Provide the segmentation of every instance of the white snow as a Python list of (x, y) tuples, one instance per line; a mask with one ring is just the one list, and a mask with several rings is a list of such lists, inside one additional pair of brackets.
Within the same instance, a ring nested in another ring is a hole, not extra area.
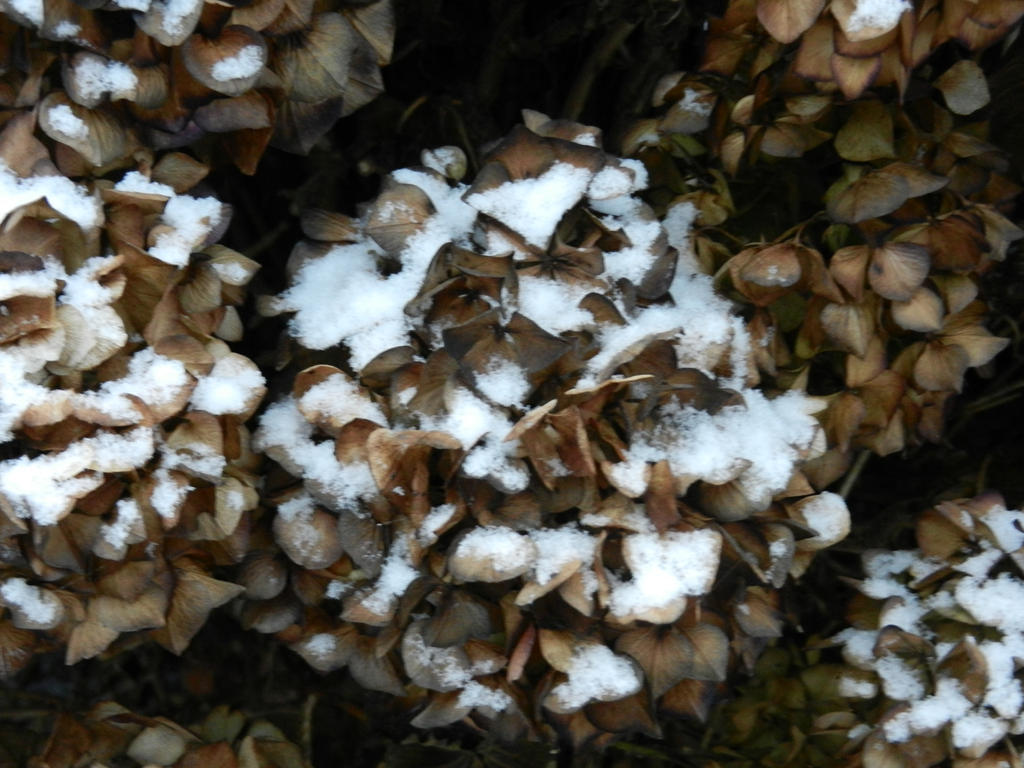
[(475, 374), (475, 385), (487, 398), (500, 405), (510, 406), (515, 405), (520, 407), (530, 389), (530, 385), (524, 370), (514, 362), (495, 358), (480, 372)]
[(43, 199), (57, 212), (76, 223), (86, 231), (100, 223), (102, 215), (99, 200), (84, 187), (76, 184), (63, 175), (18, 178), (4, 161), (0, 159), (0, 222), (13, 211), (27, 204)]
[(75, 502), (102, 484), (104, 472), (126, 471), (140, 467), (151, 457), (155, 449), (152, 429), (138, 428), (121, 434), (100, 431), (96, 436), (76, 441), (63, 451), (31, 457), (21, 456), (0, 463), (0, 492), (18, 517), (33, 518), (39, 525), (53, 525), (69, 512)]
[(759, 390), (742, 390), (745, 405), (728, 406), (714, 414), (673, 403), (660, 409), (657, 421), (653, 428), (638, 435), (628, 449), (626, 460), (614, 467), (615, 477), (632, 496), (640, 496), (646, 488), (641, 473), (644, 464), (667, 459), (675, 477), (693, 476), (714, 484), (721, 484), (738, 477), (748, 499), (763, 501), (766, 507), (772, 495), (784, 489), (800, 457), (799, 451), (810, 446), (818, 428), (817, 423), (806, 407), (806, 400), (800, 393), (790, 392), (769, 401)]
[(164, 196), (170, 198), (176, 196), (173, 188), (168, 185), (152, 181), (138, 171), (129, 171), (122, 178), (113, 188), (118, 191), (140, 193)]
[(370, 397), (344, 374), (338, 373), (328, 377), (305, 392), (299, 400), (299, 407), (312, 420), (329, 419), (340, 427), (355, 419), (366, 419), (383, 425), (387, 424), (387, 420), (380, 408)]
[(237, 79), (247, 78), (259, 73), (265, 63), (266, 52), (262, 46), (250, 45), (242, 48), (236, 54), (217, 61), (211, 69), (211, 73), (215, 79), (222, 82)]
[(370, 594), (361, 601), (368, 609), (380, 613), (385, 613), (392, 610), (398, 598), (402, 596), (413, 581), (421, 575), (409, 558), (409, 543), (407, 535), (399, 535), (394, 542)]
[(100, 56), (92, 54), (79, 54), (68, 71), (75, 90), (85, 106), (95, 106), (107, 95), (112, 100), (126, 99), (131, 101), (135, 98), (138, 85), (137, 76), (127, 64), (117, 61), (107, 60)]
[(485, 526), (472, 529), (460, 541), (451, 556), (456, 563), (467, 563), (471, 566), (477, 563), (485, 564), (495, 571), (496, 578), (471, 577), (470, 580), (498, 581), (513, 578), (527, 571), (534, 564), (537, 554), (536, 547), (529, 537), (504, 526)]
[(913, 8), (909, 0), (856, 0), (856, 5), (843, 30), (849, 37), (870, 29), (878, 29), (889, 30), (897, 24), (900, 16), (906, 11)]
[(191, 386), (192, 380), (181, 362), (157, 354), (150, 348), (144, 348), (131, 357), (126, 375), (121, 378), (104, 382), (97, 391), (77, 393), (74, 398), (81, 406), (96, 410), (126, 425), (140, 419), (143, 415), (131, 397), (136, 397), (155, 410), (172, 403), (186, 388)]
[(63, 40), (74, 39), (82, 29), (79, 25), (66, 20), (62, 20), (55, 25), (53, 29), (53, 34), (56, 39)]
[(558, 528), (546, 528), (530, 531), (529, 536), (535, 546), (536, 558), (533, 566), (532, 579), (542, 586), (558, 576), (564, 567), (572, 563), (579, 563), (579, 568), (589, 568), (593, 563), (597, 541), (595, 537), (574, 525), (568, 525)]
[(76, 116), (68, 105), (60, 104), (49, 108), (47, 116), (53, 128), (65, 137), (71, 139), (86, 139), (90, 133), (85, 122)]
[(428, 546), (432, 544), (437, 540), (439, 532), (453, 517), (458, 510), (455, 504), (444, 504), (433, 508), (424, 518), (417, 532), (417, 539), (421, 545)]
[(60, 614), (61, 605), (58, 598), (40, 587), (28, 584), (24, 578), (8, 578), (0, 587), (0, 596), (7, 605), (17, 607), (32, 624), (39, 625), (48, 625), (57, 619)]
[(161, 25), (164, 32), (171, 37), (179, 38), (192, 30), (185, 24), (204, 0), (150, 0), (151, 7), (160, 8), (163, 12)]
[(223, 205), (214, 197), (196, 198), (186, 195), (174, 196), (167, 202), (162, 215), (162, 223), (169, 227), (171, 231), (161, 231), (148, 251), (151, 256), (174, 266), (182, 267), (187, 264), (192, 250), (202, 244), (204, 240), (221, 221)]
[(623, 581), (613, 577), (610, 610), (615, 617), (626, 618), (666, 610), (681, 614), (686, 597), (705, 594), (712, 585), (718, 568), (722, 536), (711, 528), (687, 532), (671, 531), (664, 534), (642, 533), (625, 536), (623, 544), (623, 555), (631, 571), (631, 579)]
[(6, 0), (15, 11), (28, 19), (33, 24), (37, 27), (42, 26), (44, 19), (44, 5), (43, 0)]
[(836, 493), (822, 492), (799, 506), (799, 512), (808, 526), (815, 530), (817, 536), (801, 540), (798, 546), (802, 549), (817, 549), (832, 545), (845, 538), (850, 529), (850, 515), (844, 499)]
[(358, 500), (375, 496), (378, 490), (366, 461), (343, 463), (336, 460), (333, 441), (315, 442), (312, 438), (314, 427), (302, 417), (293, 398), (288, 397), (270, 406), (260, 419), (259, 426), (254, 436), (254, 448), (265, 452), (295, 473), (307, 480), (307, 486), (321, 502), (336, 510), (357, 507)]
[(216, 415), (235, 414), (243, 414), (249, 411), (266, 389), (264, 377), (253, 363), (241, 355), (229, 354), (216, 361), (210, 373), (200, 379), (192, 393), (191, 402), (194, 408)]
[(176, 519), (182, 505), (188, 493), (193, 488), (187, 483), (177, 481), (170, 473), (168, 469), (162, 467), (155, 470), (152, 475), (154, 486), (149, 501), (154, 510), (164, 519)]
[(560, 711), (575, 711), (592, 700), (609, 701), (624, 698), (639, 691), (642, 686), (642, 676), (628, 657), (615, 654), (603, 644), (588, 644), (579, 646), (574, 650), (567, 673), (568, 680), (554, 687), (550, 695), (558, 702)]
[(566, 163), (556, 162), (546, 171), (538, 177), (510, 181), (492, 189), (467, 195), (466, 202), (481, 212), (490, 216), (523, 235), (527, 242), (540, 247), (546, 247), (550, 238), (563, 215), (583, 197), (593, 177), (591, 171)]

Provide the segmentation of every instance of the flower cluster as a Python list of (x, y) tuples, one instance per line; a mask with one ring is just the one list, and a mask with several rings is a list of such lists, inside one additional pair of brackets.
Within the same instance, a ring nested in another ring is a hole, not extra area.
[(214, 607), (234, 597), (242, 587), (215, 579), (210, 572), (216, 560), (230, 562), (246, 551), (246, 515), (256, 507), (258, 478), (245, 423), (262, 399), (265, 380), (255, 364), (227, 346), (242, 335), (236, 307), (258, 265), (216, 242), (230, 219), (230, 209), (213, 197), (188, 194), (208, 170), (186, 154), (169, 153), (143, 172), (129, 170), (118, 182), (88, 178), (76, 183), (57, 172), (36, 133), (32, 113), (11, 118), (0, 135), (0, 180), (6, 224), (0, 238), (0, 518), (3, 541), (0, 563), (0, 599), (9, 614), (1, 623), (5, 675), (26, 664), (33, 650), (65, 646), (68, 663), (100, 654), (123, 633), (149, 629), (168, 648), (180, 653)]
[[(210, 3), (199, 0), (118, 0), (105, 4), (84, 4), (63, 0), (4, 0), (0, 5), (4, 14), (2, 47), (7, 83), (0, 95), (4, 107), (39, 106), (43, 130), (64, 148), (57, 165), (70, 176), (82, 162), (95, 166), (123, 165), (139, 144), (155, 151), (194, 145), (208, 135), (242, 172), (253, 174), (269, 142), (290, 151), (305, 153), (342, 117), (364, 105), (384, 90), (379, 67), (389, 62), (395, 28), (390, 0), (368, 2), (286, 3), (275, 0), (238, 4)], [(59, 68), (63, 90), (40, 90), (55, 61), (58, 45), (41, 46), (24, 62), (17, 53), (18, 28), (12, 21), (29, 28), (45, 41), (59, 43), (66, 51)]]
[[(398, 693), (408, 681), (433, 693), (416, 724), (444, 725), (474, 712), (513, 731), (523, 728), (535, 695), (553, 720), (581, 737), (637, 727), (653, 697), (678, 710), (706, 700), (733, 660), (729, 642), (748, 663), (781, 626), (775, 588), (805, 567), (813, 551), (843, 538), (850, 522), (841, 497), (815, 493), (798, 468), (823, 448), (816, 401), (796, 391), (773, 397), (757, 388), (750, 332), (696, 266), (688, 235), (694, 207), (683, 203), (660, 221), (635, 194), (647, 181), (643, 165), (603, 153), (597, 130), (527, 112), (525, 124), (495, 146), (472, 183), (460, 182), (466, 160), (451, 147), (424, 153), (424, 167), (395, 171), (359, 219), (312, 211), (290, 261), (291, 287), (262, 303), (264, 313), (288, 313), (295, 357), (322, 361), (296, 374), (291, 394), (271, 404), (259, 420), (255, 444), (292, 476), (275, 480), (272, 536), (288, 563), (269, 550), (251, 563), (246, 622), (264, 631), (276, 631), (319, 670), (348, 667), (362, 684)], [(722, 561), (738, 563), (727, 586), (716, 580)]]
[(1006, 509), (1000, 497), (990, 494), (972, 499), (944, 502), (920, 516), (917, 523), (918, 550), (867, 552), (864, 557), (865, 578), (857, 585), (862, 598), (850, 606), (851, 626), (836, 637), (851, 668), (840, 676), (839, 693), (849, 699), (882, 699), (884, 706), (876, 720), (852, 728), (850, 738), (863, 741), (862, 752), (901, 758), (907, 766), (931, 765), (947, 756), (958, 759), (986, 757), (994, 765), (1005, 756), (1000, 744), (1006, 735), (1024, 733), (1024, 696), (1018, 660), (1024, 656), (1024, 624), (1019, 607), (1024, 595), (1024, 579), (1021, 575), (1024, 549), (1024, 513)]
[[(865, 448), (883, 456), (922, 441), (939, 441), (951, 396), (960, 391), (966, 371), (986, 365), (1008, 342), (985, 329), (987, 307), (979, 296), (981, 279), (1023, 233), (1006, 217), (1021, 189), (1011, 177), (1008, 158), (986, 139), (989, 86), (978, 64), (969, 59), (930, 68), (921, 64), (952, 38), (976, 50), (997, 41), (1021, 15), (1017, 5), (859, 1), (780, 3), (732, 2), (722, 19), (712, 21), (701, 71), (665, 76), (654, 96), (663, 116), (639, 122), (627, 140), (628, 149), (649, 164), (665, 189), (699, 210), (694, 246), (704, 268), (749, 307), (759, 369), (780, 386), (796, 385), (830, 397), (825, 421), (831, 450), (807, 472), (818, 484), (833, 481), (850, 466), (852, 451)], [(791, 216), (779, 219), (758, 216), (768, 189), (790, 199)], [(752, 198), (737, 199), (753, 177), (763, 180)], [(789, 188), (773, 189), (782, 178)]]

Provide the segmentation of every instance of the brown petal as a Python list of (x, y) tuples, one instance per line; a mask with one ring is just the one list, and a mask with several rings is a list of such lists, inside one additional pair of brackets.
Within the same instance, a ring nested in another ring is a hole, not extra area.
[[(196, 124), (205, 131), (212, 133), (225, 133), (247, 131), (253, 132), (242, 135), (252, 135), (258, 131), (271, 128), (274, 124), (275, 116), (273, 106), (262, 93), (251, 91), (233, 98), (218, 98), (195, 110), (192, 117)], [(239, 135), (233, 133), (233, 138)]]
[(348, 663), (356, 646), (356, 631), (349, 625), (330, 632), (323, 632), (311, 635), (298, 643), (293, 644), (291, 648), (299, 654), (308, 664), (319, 672), (326, 673), (340, 669)]
[(34, 649), (37, 643), (35, 634), (27, 630), (22, 630), (15, 627), (8, 621), (1, 621), (0, 626), (0, 679), (9, 678), (21, 669), (31, 660)]
[(200, 182), (209, 172), (208, 166), (183, 153), (177, 152), (172, 152), (163, 155), (153, 168), (152, 175), (153, 181), (171, 186), (177, 194), (183, 194)]
[(229, 96), (239, 96), (247, 91), (256, 83), (267, 60), (267, 46), (262, 36), (248, 27), (234, 25), (224, 27), (215, 38), (199, 34), (191, 35), (180, 48), (184, 64), (190, 74), (206, 87)]
[(316, 240), (345, 243), (355, 241), (359, 235), (359, 224), (349, 216), (315, 208), (309, 208), (302, 211), (300, 222), (303, 233), (306, 237)]
[(349, 663), (349, 670), (356, 682), (363, 687), (399, 696), (404, 694), (404, 688), (391, 659), (385, 654), (378, 652), (375, 646), (374, 638), (366, 637), (360, 637)]
[[(753, 283), (758, 286), (776, 289), (771, 295), (780, 294), (778, 289), (792, 287), (801, 277), (801, 266), (798, 253), (800, 246), (793, 243), (780, 243), (752, 251), (745, 251), (735, 257), (734, 261), (738, 261), (738, 267), (735, 271), (735, 276), (741, 281)], [(745, 259), (739, 259), (746, 253), (751, 255)], [(732, 261), (729, 269), (733, 271)]]
[(718, 698), (717, 686), (711, 682), (699, 680), (683, 680), (667, 692), (661, 700), (662, 709), (678, 716), (689, 718), (695, 718), (701, 722), (706, 722), (712, 707)]
[(941, 332), (945, 341), (960, 346), (967, 353), (970, 367), (974, 367), (986, 364), (1008, 344), (1008, 340), (991, 334), (982, 324), (986, 311), (985, 305), (980, 302), (975, 302), (955, 314), (948, 317)]

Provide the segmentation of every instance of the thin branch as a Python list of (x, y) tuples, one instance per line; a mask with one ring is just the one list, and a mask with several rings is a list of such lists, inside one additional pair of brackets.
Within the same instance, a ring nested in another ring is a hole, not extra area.
[(853, 465), (844, 478), (840, 487), (837, 492), (845, 501), (848, 497), (865, 466), (870, 459), (872, 454), (869, 449), (863, 449), (858, 455)]
[(587, 58), (580, 70), (564, 105), (562, 116), (570, 120), (578, 120), (588, 99), (597, 75), (607, 66), (611, 59), (636, 27), (637, 23), (620, 20), (610, 28)]

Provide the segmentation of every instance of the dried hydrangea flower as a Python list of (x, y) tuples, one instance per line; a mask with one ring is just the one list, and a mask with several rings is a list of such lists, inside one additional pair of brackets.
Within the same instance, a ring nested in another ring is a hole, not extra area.
[(845, 697), (881, 700), (878, 718), (850, 735), (864, 740), (863, 750), (902, 756), (915, 765), (913, 755), (927, 745), (930, 753), (955, 759), (1005, 758), (1004, 749), (1012, 749), (1004, 737), (1024, 733), (1024, 691), (1015, 659), (1024, 654), (1024, 625), (1019, 608), (1024, 589), (1020, 572), (1024, 550), (1024, 513), (1008, 509), (995, 493), (974, 498), (943, 502), (917, 518), (918, 550), (869, 551), (864, 554), (865, 578), (857, 585), (862, 597), (851, 605), (852, 626), (835, 636), (853, 670), (846, 673), (851, 682), (839, 690)]
[[(586, 739), (648, 709), (651, 690), (668, 710), (707, 700), (734, 660), (729, 643), (750, 664), (766, 638), (782, 631), (774, 588), (807, 565), (811, 552), (845, 536), (849, 516), (840, 497), (814, 494), (798, 467), (823, 448), (817, 401), (795, 391), (774, 397), (756, 388), (752, 339), (742, 319), (695, 267), (685, 207), (661, 221), (637, 195), (648, 179), (643, 165), (604, 153), (596, 129), (528, 112), (521, 126), (493, 148), (476, 178), (465, 182), (455, 150), (425, 152), (427, 167), (394, 171), (359, 219), (318, 211), (303, 218), (308, 240), (296, 246), (289, 264), (290, 286), (260, 303), (264, 314), (287, 313), (297, 358), (315, 350), (321, 363), (295, 373), (292, 390), (262, 414), (255, 445), (289, 473), (275, 480), (277, 512), (270, 533), (289, 562), (293, 584), (248, 605), (243, 620), (261, 631), (274, 631), (321, 672), (346, 666), (362, 685), (398, 693), (408, 681), (433, 692), (416, 724), (433, 727), (472, 715), (514, 733), (530, 729), (531, 692), (543, 690), (546, 717)], [(739, 576), (727, 587), (716, 580), (723, 560), (740, 562)], [(542, 677), (525, 663), (538, 650), (549, 665)], [(267, 580), (274, 577), (266, 552), (259, 570)], [(607, 714), (595, 731), (595, 706)], [(254, 575), (254, 597), (265, 593)]]
[(179, 654), (212, 611), (244, 589), (211, 575), (215, 563), (239, 561), (247, 551), (248, 516), (258, 506), (256, 464), (245, 425), (266, 392), (263, 376), (250, 359), (230, 351), (227, 342), (240, 338), (236, 307), (258, 264), (216, 243), (230, 219), (230, 209), (214, 197), (188, 193), (208, 170), (187, 155), (172, 153), (122, 174), (120, 180), (69, 179), (55, 170), (43, 144), (35, 137), (32, 113), (10, 119), (0, 136), (0, 171), (10, 194), (4, 196), (4, 230), (0, 237), (0, 397), (0, 510), (4, 541), (0, 563), (0, 590), (9, 615), (3, 619), (7, 674), (29, 660), (29, 650), (63, 647), (69, 663), (104, 652), (122, 633), (145, 631)]

